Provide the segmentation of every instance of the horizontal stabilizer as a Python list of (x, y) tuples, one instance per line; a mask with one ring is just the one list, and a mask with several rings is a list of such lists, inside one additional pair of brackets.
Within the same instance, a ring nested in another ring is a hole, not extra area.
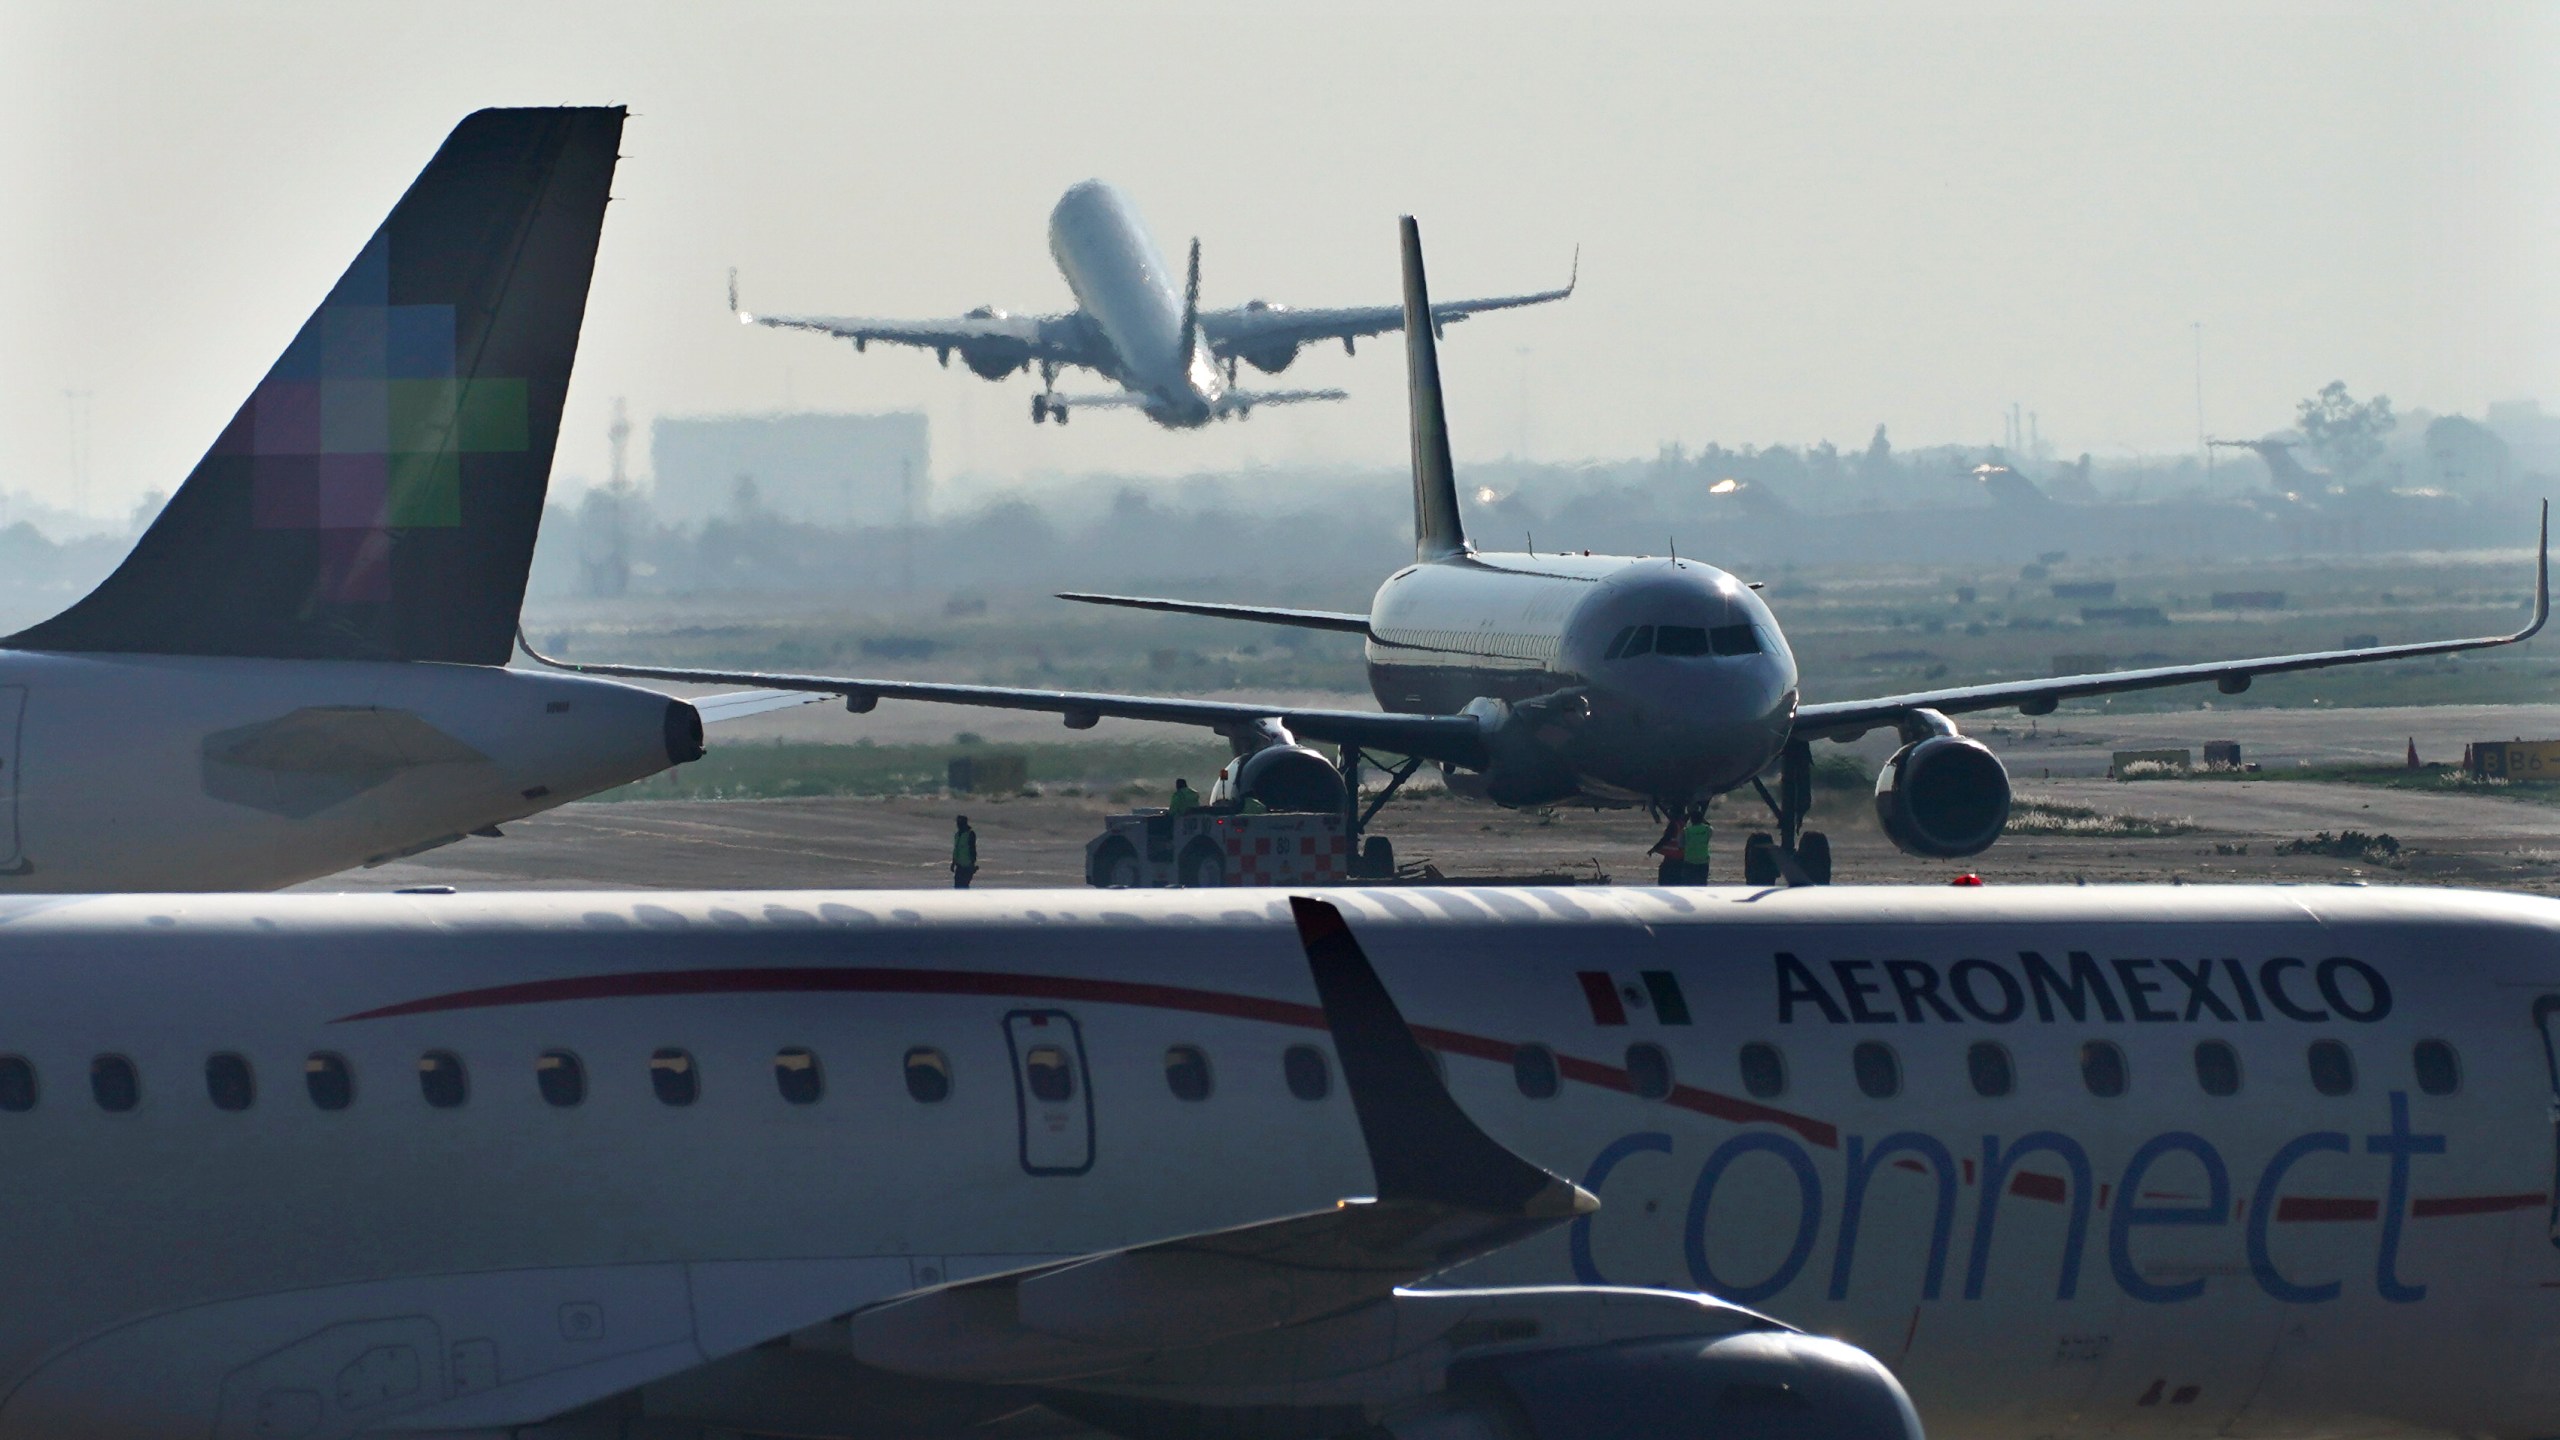
[(1079, 592), (1060, 592), (1056, 598), (1079, 602), (1324, 630), (1363, 634), (1368, 633), (1368, 616), (1361, 614), (1278, 607), (1267, 607)]

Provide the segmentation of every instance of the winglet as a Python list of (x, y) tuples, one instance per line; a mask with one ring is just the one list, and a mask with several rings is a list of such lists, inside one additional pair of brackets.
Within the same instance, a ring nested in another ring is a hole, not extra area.
[(1567, 285), (1564, 289), (1560, 298), (1569, 298), (1574, 292), (1578, 284), (1579, 246), (1577, 242), (1574, 252), (1572, 264)]
[(1479, 1212), (1555, 1220), (1597, 1210), (1598, 1200), (1576, 1185), (1525, 1160), (1485, 1134), (1454, 1101), (1334, 904), (1293, 895), (1290, 904), (1372, 1164), (1380, 1200), (1425, 1200)]
[(1408, 360), (1408, 399), (1415, 508), (1416, 560), (1430, 560), (1462, 555), (1470, 551), (1459, 512), (1436, 350), (1436, 339), (1417, 225), (1409, 214), (1400, 220), (1404, 318), (1403, 326)]
[(2531, 637), (2542, 629), (2550, 614), (2549, 577), (2549, 533), (2550, 503), (2547, 498), (2542, 501), (2537, 560), (2537, 584), (2532, 622), (2516, 634), (2515, 639), (2519, 641)]
[(754, 324), (754, 316), (742, 309), (739, 302), (738, 273), (736, 267), (730, 267), (727, 273), (728, 284), (727, 291), (728, 308), (740, 324)]

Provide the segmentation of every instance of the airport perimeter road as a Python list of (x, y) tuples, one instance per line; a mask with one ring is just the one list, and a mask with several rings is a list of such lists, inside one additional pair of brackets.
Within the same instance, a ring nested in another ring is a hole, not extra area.
[(2105, 775), (2113, 749), (2188, 748), (2200, 762), (2207, 741), (2234, 740), (2243, 744), (2243, 759), (2270, 771), (2299, 764), (2390, 764), (2402, 761), (2413, 738), (2423, 761), (2457, 764), (2468, 741), (2560, 738), (2560, 704), (2478, 706), (2192, 710), (2125, 714), (2063, 712), (2032, 722), (2012, 714), (1960, 717), (1959, 726), (1990, 744), (2019, 779)]

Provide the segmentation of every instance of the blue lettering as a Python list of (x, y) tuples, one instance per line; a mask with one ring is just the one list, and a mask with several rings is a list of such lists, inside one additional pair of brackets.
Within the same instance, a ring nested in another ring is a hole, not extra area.
[(2388, 1155), (2391, 1160), (2390, 1177), (2382, 1214), (2383, 1228), (2377, 1264), (2377, 1287), (2383, 1299), (2396, 1303), (2412, 1303), (2424, 1298), (2427, 1286), (2405, 1284), (2396, 1276), (2396, 1261), (2408, 1205), (2410, 1158), (2418, 1154), (2445, 1154), (2446, 1138), (2443, 1134), (2421, 1135), (2410, 1131), (2407, 1092), (2390, 1091), (2391, 1130), (2386, 1134), (2366, 1136), (2366, 1153)]
[[(1782, 1135), (1750, 1132), (1727, 1140), (1709, 1155), (1695, 1185), (1684, 1229), (1684, 1247), (1690, 1273), (1701, 1289), (1741, 1304), (1751, 1304), (1781, 1293), (1796, 1278), (1811, 1254), (1822, 1220), (1822, 1186), (1810, 1156), (1799, 1145)], [(1799, 1189), (1798, 1230), (1785, 1257), (1770, 1275), (1751, 1285), (1732, 1284), (1715, 1274), (1705, 1253), (1704, 1230), (1715, 1187), (1732, 1161), (1755, 1151), (1776, 1154), (1792, 1171)]]
[(2282, 975), (2286, 970), (2307, 968), (2301, 959), (2280, 957), (2265, 961), (2260, 968), (2260, 984), (2276, 1011), (2287, 1018), (2306, 1023), (2326, 1021), (2329, 1017), (2326, 1011), (2307, 1009), (2294, 1002), (2283, 989)]
[(2093, 1180), (2090, 1161), (2084, 1149), (2074, 1139), (2053, 1130), (2027, 1133), (2003, 1152), (1996, 1136), (1984, 1136), (1981, 1197), (1964, 1291), (1965, 1300), (1981, 1299), (1987, 1274), (1997, 1208), (2016, 1162), (2029, 1153), (2044, 1152), (2059, 1156), (2069, 1169), (2068, 1198), (2071, 1207), (2056, 1298), (2070, 1301), (2075, 1295), (2092, 1203)]
[[(2352, 1021), (2371, 1024), (2387, 1015), (2391, 1007), (2391, 991), (2381, 975), (2370, 966), (2352, 957), (2340, 956), (2322, 961), (2315, 972), (2316, 983), (2322, 997), (2335, 1012)], [(2366, 1003), (2360, 1007), (2350, 1005), (2336, 984), (2337, 973), (2343, 969), (2356, 973), (2366, 993)]]
[(2247, 970), (2239, 959), (2227, 956), (2223, 962), (2240, 1001), (2244, 1017), (2251, 1022), (2262, 1022), (2264, 1018), (2255, 993), (2249, 982)]
[[(1621, 1162), (1638, 1153), (1672, 1153), (1673, 1143), (1669, 1135), (1657, 1132), (1641, 1132), (1622, 1137), (1606, 1146), (1593, 1160), (1581, 1180), (1582, 1189), (1596, 1196), (1610, 1175)], [(1587, 1285), (1608, 1285), (1597, 1269), (1591, 1246), (1591, 1215), (1575, 1217), (1569, 1228), (1568, 1245), (1570, 1262), (1579, 1283)]]
[(1867, 997), (1882, 993), (1879, 983), (1858, 978), (1854, 972), (1874, 968), (1875, 961), (1832, 961), (1831, 966), (1853, 1019), (1862, 1024), (1893, 1023), (1895, 1018), (1890, 1012), (1875, 1010), (1867, 1002)]
[(1827, 1020), (1834, 1024), (1843, 1023), (1843, 1014), (1820, 980), (1791, 953), (1778, 951), (1775, 956), (1778, 991), (1778, 1023), (1792, 1024), (1796, 1002), (1809, 1001), (1819, 1008)]
[(2177, 1019), (2176, 1013), (2157, 1009), (2148, 998), (2163, 988), (2160, 981), (2137, 978), (2136, 971), (2154, 966), (2155, 961), (2147, 959), (2130, 959), (2118, 958), (2113, 963), (2126, 994), (2127, 1003), (2135, 1020), (2148, 1023), (2173, 1022)]
[[(2202, 1276), (2173, 1284), (2158, 1284), (2143, 1277), (2135, 1267), (2131, 1251), (2132, 1231), (2140, 1226), (2218, 1226), (2228, 1222), (2230, 1201), (2227, 1168), (2217, 1151), (2201, 1137), (2189, 1132), (2169, 1132), (2153, 1137), (2135, 1152), (2118, 1183), (2118, 1202), (2110, 1220), (2109, 1261), (2118, 1285), (2132, 1299), (2152, 1303), (2170, 1303), (2194, 1298), (2202, 1293), (2206, 1285)], [(2207, 1172), (2209, 1198), (2203, 1205), (2164, 1206), (2139, 1203), (2140, 1187), (2150, 1168), (2165, 1156), (2179, 1151), (2193, 1155)]]
[(2100, 1014), (2109, 1022), (2122, 1022), (2122, 1013), (2103, 973), (2088, 953), (2075, 951), (2068, 954), (2069, 982), (2035, 951), (2021, 951), (2021, 959), (2034, 994), (2040, 1019), (2048, 1023), (2055, 1019), (2057, 998), (2074, 1021), (2086, 1021), (2088, 1004), (2093, 994)]
[(1934, 1171), (1938, 1194), (1921, 1298), (1931, 1301), (1939, 1297), (1949, 1245), (1956, 1198), (1955, 1166), (1945, 1146), (1933, 1137), (1909, 1131), (1888, 1135), (1868, 1152), (1863, 1136), (1848, 1137), (1844, 1200), (1829, 1291), (1831, 1300), (1846, 1299), (1867, 1188), (1877, 1166), (1891, 1154), (1906, 1152), (1924, 1158)]
[(2213, 989), (2213, 969), (2211, 960), (2197, 960), (2192, 970), (2175, 959), (2162, 959), (2159, 963), (2186, 987), (2187, 1001), (2183, 1019), (2188, 1022), (2194, 1022), (2204, 1010), (2210, 1010), (2216, 1018), (2228, 1022), (2236, 1018)]
[(2303, 1286), (2286, 1279), (2275, 1267), (2269, 1247), (2269, 1227), (2277, 1213), (2279, 1188), (2286, 1174), (2300, 1160), (2316, 1152), (2351, 1153), (2347, 1135), (2335, 1132), (2314, 1132), (2296, 1138), (2277, 1150), (2258, 1181), (2246, 1230), (2247, 1257), (2254, 1277), (2269, 1296), (2288, 1303), (2318, 1303), (2336, 1298), (2343, 1288), (2338, 1281)]
[(1903, 1011), (1905, 1020), (1911, 1023), (1922, 1023), (1921, 1007), (1925, 1005), (1944, 1021), (1956, 1024), (1959, 1018), (1938, 994), (1939, 977), (1933, 966), (1914, 960), (1885, 961), (1885, 967)]
[[(2003, 1024), (2014, 1022), (2023, 1014), (2025, 1002), (2022, 990), (2016, 979), (2003, 969), (1987, 961), (1971, 958), (1957, 961), (1950, 971), (1949, 980), (1958, 1002), (1973, 1018), (1984, 1023)], [(1998, 986), (2002, 1003), (1996, 1010), (1984, 1004), (1975, 990), (1973, 977), (1988, 974)]]

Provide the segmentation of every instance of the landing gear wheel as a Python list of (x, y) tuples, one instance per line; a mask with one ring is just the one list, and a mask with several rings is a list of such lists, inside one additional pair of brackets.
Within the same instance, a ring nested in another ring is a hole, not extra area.
[(1187, 888), (1222, 888), (1228, 884), (1225, 854), (1215, 844), (1205, 840), (1195, 840), (1181, 855), (1177, 870), (1180, 884)]
[(1031, 402), (1031, 414), (1035, 424), (1043, 423), (1048, 417), (1050, 405), (1047, 395), (1034, 395)]
[(1067, 425), (1069, 417), (1069, 410), (1065, 403), (1061, 401), (1051, 400), (1048, 407), (1049, 412), (1054, 422), (1061, 426)]
[(1806, 831), (1801, 834), (1796, 853), (1799, 864), (1812, 883), (1818, 885), (1830, 885), (1833, 871), (1831, 851), (1826, 835), (1821, 832)]
[(1135, 848), (1125, 841), (1114, 838), (1100, 848), (1092, 861), (1088, 878), (1089, 885), (1098, 888), (1137, 888), (1141, 883), (1141, 868)]
[(1746, 886), (1765, 887), (1777, 884), (1780, 879), (1776, 842), (1766, 832), (1755, 832), (1746, 839), (1743, 852), (1743, 870)]

